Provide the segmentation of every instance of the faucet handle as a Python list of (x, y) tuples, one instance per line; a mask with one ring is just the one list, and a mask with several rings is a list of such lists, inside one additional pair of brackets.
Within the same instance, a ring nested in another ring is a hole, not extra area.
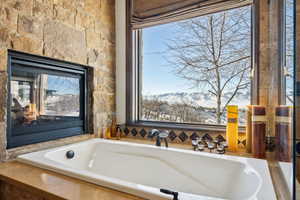
[(204, 151), (205, 149), (205, 145), (203, 143), (199, 143), (198, 146), (198, 150), (200, 151)]
[(226, 141), (224, 141), (220, 143), (224, 148), (228, 148), (228, 145)]
[(218, 144), (216, 151), (217, 149), (217, 153), (221, 154), (225, 154), (225, 145), (224, 147), (221, 143), (219, 146)]
[(160, 138), (167, 138), (169, 135), (169, 131), (165, 130), (164, 130), (160, 132), (159, 135)]
[(190, 142), (192, 142), (192, 146), (197, 146), (199, 143), (200, 142), (196, 139), (195, 139)]
[(215, 148), (215, 144), (212, 142), (207, 142), (207, 145), (210, 152), (213, 152), (211, 151)]
[(148, 138), (153, 138), (154, 136), (159, 135), (160, 131), (157, 129), (152, 129), (148, 134)]

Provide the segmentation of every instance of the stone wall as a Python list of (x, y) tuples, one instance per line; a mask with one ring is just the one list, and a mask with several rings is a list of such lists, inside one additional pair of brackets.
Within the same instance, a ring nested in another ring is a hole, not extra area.
[(0, 0), (0, 109), (0, 161), (7, 159), (18, 154), (31, 151), (86, 139), (95, 135), (87, 135), (68, 138), (50, 142), (26, 146), (6, 151), (6, 127), (7, 75), (7, 49), (12, 49), (33, 54), (45, 56), (87, 65), (93, 67), (93, 76), (91, 80), (93, 87), (91, 107), (93, 107), (92, 112), (92, 129), (94, 133), (98, 133), (105, 127), (110, 126), (112, 119), (115, 115), (115, 21), (114, 0)]

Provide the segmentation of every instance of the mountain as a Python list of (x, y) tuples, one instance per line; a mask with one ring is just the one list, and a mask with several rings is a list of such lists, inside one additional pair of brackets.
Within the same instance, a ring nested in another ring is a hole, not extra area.
[[(195, 92), (191, 93), (183, 92), (178, 92), (176, 93), (167, 93), (155, 95), (143, 95), (143, 98), (149, 100), (158, 99), (156, 100), (164, 101), (168, 102), (170, 104), (179, 103), (183, 103), (195, 106), (210, 108), (215, 108), (216, 106), (216, 100), (215, 96), (214, 96), (209, 93), (205, 93)], [(241, 108), (245, 108), (246, 106), (250, 104), (250, 91), (241, 91), (243, 92), (238, 92), (236, 96), (234, 98), (230, 103), (230, 105), (238, 105), (240, 109)], [(227, 92), (223, 94), (222, 102), (223, 100), (222, 105), (230, 98), (232, 93), (228, 92)]]

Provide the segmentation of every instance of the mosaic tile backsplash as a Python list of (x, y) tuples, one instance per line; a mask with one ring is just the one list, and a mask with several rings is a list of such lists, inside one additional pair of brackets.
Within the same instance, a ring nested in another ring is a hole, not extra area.
[[(190, 131), (170, 129), (158, 129), (161, 130), (168, 130), (169, 132), (168, 141), (172, 143), (192, 144), (191, 143), (192, 140), (198, 138), (196, 137), (202, 138), (206, 140), (212, 140), (216, 139), (220, 141), (225, 141), (226, 139), (226, 133), (224, 132), (215, 132), (209, 131), (205, 132), (201, 131)], [(147, 138), (149, 131), (153, 130), (151, 129), (153, 128), (132, 127), (126, 127), (123, 131), (123, 135), (130, 138), (145, 139), (149, 139)], [(244, 133), (239, 133), (238, 140), (238, 147), (242, 149), (246, 148), (246, 134)]]

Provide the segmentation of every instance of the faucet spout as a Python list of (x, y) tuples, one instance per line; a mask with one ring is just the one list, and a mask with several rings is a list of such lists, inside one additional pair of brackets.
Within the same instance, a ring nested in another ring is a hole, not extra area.
[(168, 143), (167, 138), (169, 136), (169, 132), (166, 130), (160, 131), (156, 129), (153, 129), (149, 132), (148, 137), (149, 138), (157, 137), (156, 138), (156, 146), (161, 146), (161, 141), (163, 138), (166, 147), (168, 147)]

